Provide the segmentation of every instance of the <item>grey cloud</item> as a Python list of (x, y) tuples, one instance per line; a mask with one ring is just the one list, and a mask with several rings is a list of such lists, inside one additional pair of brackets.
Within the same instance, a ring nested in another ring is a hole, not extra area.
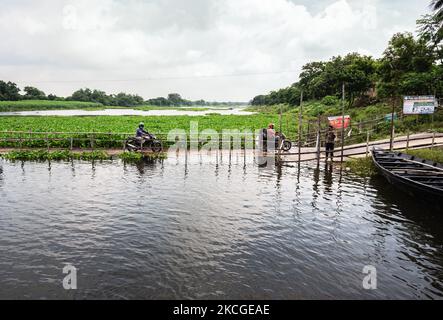
[[(175, 90), (188, 98), (247, 100), (257, 94), (289, 85), (297, 80), (296, 76), (304, 63), (354, 51), (379, 56), (393, 33), (415, 29), (415, 21), (428, 7), (416, 1), (346, 0), (297, 1), (293, 0), (174, 0), (152, 1), (131, 0), (23, 1), (3, 0), (0, 15), (0, 28), (3, 32), (0, 44), (0, 78), (19, 82), (21, 86), (32, 84), (51, 92), (65, 95), (80, 87), (96, 87), (112, 92), (124, 91), (142, 94), (146, 97), (160, 96)], [(294, 71), (275, 75), (216, 78), (191, 78), (195, 76), (269, 72), (272, 71)], [(145, 81), (98, 82), (87, 80), (138, 79), (148, 77), (191, 77), (187, 79)], [(46, 82), (53, 80), (66, 80), (78, 82)]]

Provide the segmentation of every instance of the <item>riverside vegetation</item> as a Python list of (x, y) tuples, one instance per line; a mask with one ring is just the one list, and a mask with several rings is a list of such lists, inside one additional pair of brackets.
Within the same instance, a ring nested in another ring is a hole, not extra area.
[[(49, 151), (45, 150), (16, 150), (4, 154), (0, 154), (0, 157), (10, 161), (66, 161), (75, 160), (96, 161), (111, 160), (112, 158), (109, 154), (104, 151), (99, 151), (83, 152), (79, 153), (66, 150)], [(118, 155), (118, 158), (126, 162), (139, 162), (145, 160), (159, 160), (166, 159), (166, 153), (144, 154), (133, 152), (125, 152)]]

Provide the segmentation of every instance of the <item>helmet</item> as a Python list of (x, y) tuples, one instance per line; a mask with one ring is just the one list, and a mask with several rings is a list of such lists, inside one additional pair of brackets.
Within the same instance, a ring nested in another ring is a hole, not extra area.
[(272, 123), (270, 123), (268, 127), (270, 129), (274, 129), (274, 124)]
[(143, 128), (144, 127), (144, 123), (142, 121), (139, 125), (139, 128)]

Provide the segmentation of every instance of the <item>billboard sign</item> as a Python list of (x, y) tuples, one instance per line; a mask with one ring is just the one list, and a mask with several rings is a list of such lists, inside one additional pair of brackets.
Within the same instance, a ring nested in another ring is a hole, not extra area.
[[(338, 116), (336, 117), (328, 117), (329, 125), (330, 125), (335, 129), (341, 129), (343, 126), (343, 118), (342, 116)], [(351, 118), (349, 115), (344, 117), (344, 128), (348, 128), (350, 126), (351, 122)]]
[(407, 115), (433, 114), (437, 105), (437, 101), (434, 96), (405, 96), (404, 99), (403, 113)]

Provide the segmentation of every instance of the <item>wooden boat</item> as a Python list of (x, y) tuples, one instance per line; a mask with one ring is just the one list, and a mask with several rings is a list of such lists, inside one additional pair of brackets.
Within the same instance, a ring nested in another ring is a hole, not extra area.
[(402, 189), (412, 196), (418, 197), (422, 200), (429, 201), (438, 201), (440, 206), (443, 202), (443, 187), (443, 166), (442, 164), (423, 159), (403, 153), (397, 153), (374, 149), (372, 155), (375, 165), (380, 173), (392, 184)]

